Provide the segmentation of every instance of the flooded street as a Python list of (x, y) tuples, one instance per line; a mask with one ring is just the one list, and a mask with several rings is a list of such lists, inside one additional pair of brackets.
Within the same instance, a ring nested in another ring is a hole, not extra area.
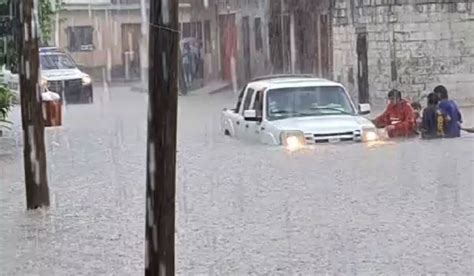
[[(319, 146), (299, 152), (288, 152), (281, 148), (253, 144), (224, 136), (219, 126), (220, 110), (235, 105), (232, 91), (214, 95), (194, 94), (179, 98), (178, 163), (176, 241), (176, 272), (181, 275), (278, 274), (395, 274), (408, 275), (424, 273), (466, 275), (473, 272), (473, 241), (474, 205), (473, 201), (474, 135), (464, 135), (461, 139), (423, 141), (418, 139), (402, 140), (371, 147), (366, 144), (345, 143)], [(49, 210), (26, 212), (19, 110), (15, 110), (13, 117), (18, 132), (0, 140), (0, 259), (1, 275), (143, 275), (145, 239), (145, 174), (147, 96), (142, 93), (130, 92), (130, 88), (118, 86), (106, 91), (97, 87), (94, 105), (67, 105), (62, 128), (47, 129), (48, 174), (52, 205)], [(473, 113), (469, 112), (465, 120), (474, 124)]]

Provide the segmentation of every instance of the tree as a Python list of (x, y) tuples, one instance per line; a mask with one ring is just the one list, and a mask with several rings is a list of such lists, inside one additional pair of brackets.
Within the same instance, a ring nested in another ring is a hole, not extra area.
[(145, 275), (174, 275), (175, 271), (174, 257), (175, 225), (176, 141), (177, 115), (177, 100), (179, 35), (178, 26), (178, 0), (155, 0), (150, 2), (149, 55), (149, 108), (148, 131), (147, 170), (146, 206), (146, 234)]

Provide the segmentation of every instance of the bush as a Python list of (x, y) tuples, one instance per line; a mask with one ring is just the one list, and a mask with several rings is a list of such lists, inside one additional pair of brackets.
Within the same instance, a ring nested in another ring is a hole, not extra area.
[(9, 112), (10, 112), (13, 105), (13, 102), (14, 96), (8, 88), (1, 86), (0, 87), (0, 122), (7, 122), (6, 120)]

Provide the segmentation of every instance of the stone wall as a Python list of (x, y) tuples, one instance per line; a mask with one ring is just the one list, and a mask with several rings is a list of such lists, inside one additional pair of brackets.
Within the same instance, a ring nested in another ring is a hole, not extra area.
[(382, 103), (386, 97), (387, 90), (398, 87), (408, 98), (416, 98), (421, 92), (430, 91), (438, 84), (443, 84), (448, 88), (451, 97), (463, 105), (474, 105), (474, 0), (335, 0), (333, 8), (334, 78), (346, 84), (356, 99), (358, 94), (357, 75), (358, 77), (357, 32), (367, 32), (369, 75), (369, 91), (372, 103)]

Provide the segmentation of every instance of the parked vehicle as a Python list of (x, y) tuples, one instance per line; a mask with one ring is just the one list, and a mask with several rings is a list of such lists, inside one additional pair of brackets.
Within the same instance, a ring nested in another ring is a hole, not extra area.
[(265, 144), (280, 145), (295, 147), (312, 144), (331, 142), (353, 141), (358, 142), (365, 142), (377, 140), (378, 136), (375, 126), (367, 119), (360, 115), (370, 114), (370, 104), (360, 104), (357, 109), (343, 85), (331, 81), (310, 76), (270, 76), (257, 79), (247, 84), (240, 93), (235, 109), (224, 109), (222, 113), (221, 124), (224, 134), (240, 138), (258, 141)]
[[(48, 47), (44, 48), (40, 48), (39, 50), (41, 77), (41, 85), (48, 90), (60, 94), (63, 100), (67, 103), (93, 103), (93, 88), (92, 81), (89, 75), (81, 71), (77, 66), (73, 59), (65, 52), (54, 47)], [(3, 69), (5, 79), (9, 88), (14, 94), (19, 95), (19, 78), (18, 74), (13, 74), (7, 70)]]

